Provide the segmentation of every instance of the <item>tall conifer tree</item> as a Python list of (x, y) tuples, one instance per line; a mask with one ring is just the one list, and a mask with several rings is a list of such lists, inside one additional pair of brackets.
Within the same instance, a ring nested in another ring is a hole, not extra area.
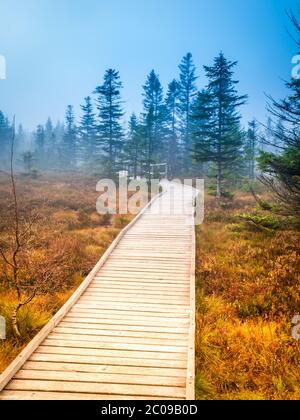
[(217, 197), (221, 197), (222, 193), (222, 183), (224, 179), (241, 162), (242, 158), (243, 135), (240, 128), (240, 121), (241, 117), (237, 109), (245, 103), (247, 96), (238, 94), (236, 90), (237, 81), (233, 79), (233, 69), (237, 63), (229, 61), (225, 58), (224, 54), (220, 53), (218, 57), (215, 58), (213, 66), (205, 66), (204, 68), (209, 81), (206, 92), (201, 99), (199, 108), (195, 107), (195, 112), (200, 124), (201, 129), (194, 134), (194, 156), (197, 161), (204, 162), (212, 162), (216, 170), (216, 183)]
[(153, 69), (148, 76), (145, 84), (143, 87), (144, 104), (143, 121), (145, 128), (145, 137), (146, 141), (145, 148), (145, 154), (146, 172), (149, 179), (151, 176), (151, 164), (158, 163), (163, 151), (163, 134), (164, 136), (163, 128), (164, 110), (163, 93), (163, 89), (160, 82), (159, 77)]
[(2, 167), (7, 168), (9, 165), (10, 143), (11, 133), (11, 128), (10, 124), (8, 120), (5, 116), (1, 110), (0, 112), (0, 162)]
[(172, 178), (178, 174), (180, 157), (179, 156), (179, 144), (178, 146), (179, 134), (178, 120), (179, 114), (179, 106), (180, 84), (174, 79), (168, 86), (168, 90), (166, 96), (165, 102), (166, 112), (166, 125), (167, 131), (166, 160), (167, 158), (169, 176)]
[(183, 169), (186, 173), (190, 169), (191, 163), (192, 135), (192, 106), (197, 93), (196, 81), (197, 79), (196, 72), (196, 68), (193, 62), (193, 58), (191, 53), (187, 53), (183, 58), (179, 66), (180, 74), (180, 103), (179, 107), (180, 111), (181, 135), (181, 141), (183, 160)]
[(144, 161), (144, 148), (145, 144), (144, 141), (144, 127), (139, 121), (136, 115), (133, 113), (130, 117), (129, 122), (129, 126), (128, 133), (126, 141), (124, 148), (124, 158), (128, 165), (128, 169), (135, 179), (141, 172), (141, 166)]
[(36, 131), (34, 135), (35, 143), (35, 154), (38, 168), (40, 169), (44, 168), (45, 158), (46, 158), (45, 137), (45, 130), (43, 125), (39, 124), (36, 129)]
[(121, 93), (122, 83), (120, 80), (119, 72), (113, 69), (109, 69), (105, 72), (103, 84), (95, 89), (95, 92), (98, 96), (97, 101), (97, 105), (99, 121), (97, 129), (97, 133), (101, 143), (101, 147), (106, 156), (105, 165), (109, 174), (114, 174), (117, 168), (121, 153), (124, 135), (121, 120), (124, 114), (122, 108)]
[(75, 122), (74, 110), (72, 105), (68, 105), (67, 107), (65, 121), (65, 129), (62, 141), (61, 150), (61, 163), (63, 169), (71, 170), (76, 168), (76, 163), (77, 141), (77, 130)]
[(84, 104), (80, 106), (83, 112), (78, 130), (80, 138), (80, 158), (84, 164), (89, 165), (95, 161), (95, 155), (97, 155), (96, 129), (95, 114), (93, 110), (93, 106), (91, 97), (89, 96), (84, 99)]
[(245, 149), (245, 156), (247, 167), (247, 173), (250, 180), (252, 181), (255, 179), (256, 159), (257, 155), (258, 137), (258, 128), (256, 120), (252, 120), (249, 124), (246, 140)]

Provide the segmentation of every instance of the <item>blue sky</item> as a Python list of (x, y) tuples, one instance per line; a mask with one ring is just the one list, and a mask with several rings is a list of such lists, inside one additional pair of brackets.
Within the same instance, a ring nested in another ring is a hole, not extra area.
[(7, 80), (0, 80), (0, 107), (10, 118), (15, 113), (18, 122), (23, 122), (24, 126), (31, 129), (51, 115), (54, 121), (63, 119), (66, 105), (73, 104), (78, 115), (83, 98), (91, 93), (97, 84), (101, 83), (104, 71), (109, 67), (118, 69), (124, 85), (123, 95), (128, 113), (141, 110), (141, 90), (148, 72), (153, 68), (158, 72), (164, 86), (178, 75), (178, 65), (183, 55), (188, 51), (192, 52), (198, 71), (198, 88), (206, 84), (202, 65), (211, 63), (221, 49), (229, 59), (239, 61), (235, 76), (240, 80), (239, 91), (249, 95), (248, 104), (242, 110), (244, 123), (254, 117), (262, 121), (265, 117), (265, 92), (279, 98), (285, 94), (283, 80), (290, 77), (292, 56), (298, 51), (287, 32), (289, 25), (284, 9), (296, 9), (298, 0), (113, 0), (0, 0), (0, 55), (5, 55), (7, 63)]

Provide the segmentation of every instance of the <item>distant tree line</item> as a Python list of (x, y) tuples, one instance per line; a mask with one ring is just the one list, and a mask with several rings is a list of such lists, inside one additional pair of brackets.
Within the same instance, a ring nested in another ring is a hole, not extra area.
[[(130, 114), (127, 126), (124, 122), (124, 104), (122, 98), (122, 84), (118, 70), (109, 69), (105, 72), (103, 80), (83, 102), (79, 119), (75, 118), (73, 106), (67, 105), (64, 123), (53, 124), (50, 117), (45, 124), (39, 124), (34, 133), (25, 133), (21, 125), (16, 135), (17, 162), (28, 175), (41, 171), (85, 171), (89, 173), (113, 177), (121, 170), (128, 170), (132, 177), (143, 176), (149, 178), (155, 176), (155, 165), (165, 163), (169, 177), (194, 176), (209, 176), (215, 178), (216, 194), (220, 197), (226, 188), (226, 183), (235, 182), (242, 177), (255, 178), (257, 168), (256, 161), (259, 149), (264, 148), (256, 121), (250, 121), (248, 129), (242, 128), (239, 108), (247, 101), (247, 96), (239, 94), (237, 90), (238, 81), (234, 77), (234, 68), (237, 63), (228, 61), (222, 52), (215, 58), (211, 66), (204, 66), (208, 84), (199, 91), (197, 87), (197, 76), (192, 54), (188, 53), (183, 58), (179, 66), (179, 77), (170, 82), (165, 94), (158, 75), (153, 69), (149, 74), (142, 89), (143, 109), (140, 115)], [(7, 165), (9, 153), (9, 141), (12, 129), (9, 121), (0, 110), (0, 147), (1, 153), (0, 164), (3, 169)]]

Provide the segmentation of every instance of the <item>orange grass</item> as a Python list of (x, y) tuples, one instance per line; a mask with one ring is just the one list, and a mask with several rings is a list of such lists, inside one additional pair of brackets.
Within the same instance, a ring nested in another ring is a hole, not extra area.
[(300, 282), (299, 232), (294, 224), (286, 224), (282, 218), (275, 230), (247, 223), (240, 217), (241, 213), (249, 212), (264, 217), (274, 217), (266, 212), (257, 211), (256, 205), (251, 196), (245, 193), (238, 193), (233, 201), (226, 202), (219, 207), (212, 197), (207, 198), (205, 223), (197, 228), (197, 301), (196, 368), (197, 372), (196, 391), (197, 399), (300, 399), (300, 343), (291, 337), (292, 317), (299, 312)]

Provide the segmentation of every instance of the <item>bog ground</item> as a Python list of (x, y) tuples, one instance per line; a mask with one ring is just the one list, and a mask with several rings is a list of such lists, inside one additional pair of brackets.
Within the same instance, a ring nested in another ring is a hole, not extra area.
[[(299, 282), (299, 234), (297, 222), (293, 219), (280, 217), (260, 208), (247, 191), (236, 191), (233, 197), (223, 200), (219, 205), (213, 196), (206, 194), (206, 211), (204, 224), (197, 228), (196, 291), (197, 317), (196, 340), (196, 397), (200, 399), (299, 399), (299, 343), (291, 337), (291, 318), (298, 312)], [(22, 211), (25, 215), (30, 208), (38, 209), (39, 217), (35, 220), (33, 228), (36, 234), (31, 250), (33, 263), (37, 268), (46, 263), (58, 247), (65, 247), (66, 257), (63, 265), (58, 267), (54, 273), (60, 279), (51, 291), (40, 295), (28, 306), (22, 309), (20, 326), (22, 335), (21, 341), (13, 338), (10, 322), (8, 322), (8, 339), (0, 344), (2, 371), (57, 311), (80, 284), (86, 275), (99, 259), (122, 228), (130, 221), (131, 217), (115, 216), (111, 218), (99, 216), (95, 211), (95, 203), (98, 195), (95, 191), (96, 179), (90, 178), (81, 179), (47, 176), (36, 180), (18, 179), (18, 188), (22, 204)], [(7, 179), (1, 178), (0, 196), (1, 227), (10, 222), (12, 208)], [(0, 311), (9, 321), (16, 297), (13, 292), (4, 287), (5, 279), (1, 278)], [(10, 232), (2, 230), (2, 239)], [(268, 198), (262, 189), (261, 197)]]

